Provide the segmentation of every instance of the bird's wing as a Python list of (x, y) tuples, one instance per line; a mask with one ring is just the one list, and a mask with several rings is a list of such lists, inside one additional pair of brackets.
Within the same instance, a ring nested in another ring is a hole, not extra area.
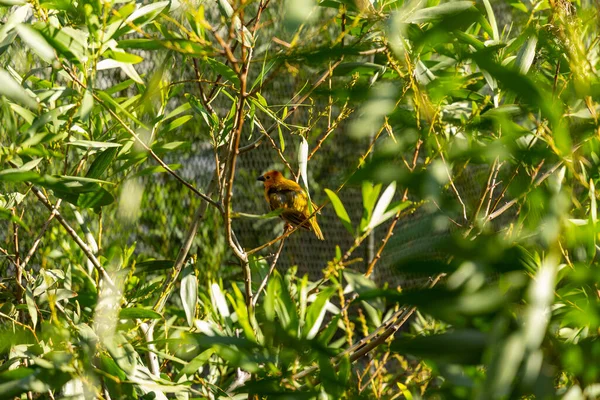
[(295, 210), (285, 209), (281, 215), (282, 218), (288, 222), (296, 226), (302, 224), (301, 227), (307, 230), (311, 230), (311, 225), (309, 221), (306, 221), (307, 217), (304, 213)]
[(285, 187), (273, 186), (267, 190), (267, 195), (269, 199), (269, 203), (272, 210), (283, 208), (284, 210), (281, 215), (282, 218), (293, 225), (298, 225), (302, 224), (302, 228), (310, 230), (310, 223), (305, 222), (308, 216), (306, 212), (308, 201), (306, 194), (299, 186), (295, 189), (291, 189), (289, 185)]
[(293, 208), (296, 193), (291, 190), (278, 190), (274, 187), (270, 187), (266, 193), (271, 210), (274, 210), (280, 208)]

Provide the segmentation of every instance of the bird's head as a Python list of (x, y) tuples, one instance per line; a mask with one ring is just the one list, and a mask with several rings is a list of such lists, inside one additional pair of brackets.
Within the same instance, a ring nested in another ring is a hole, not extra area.
[(284, 179), (282, 174), (278, 171), (274, 170), (272, 170), (258, 177), (257, 180), (264, 182), (265, 187), (266, 186), (270, 186)]

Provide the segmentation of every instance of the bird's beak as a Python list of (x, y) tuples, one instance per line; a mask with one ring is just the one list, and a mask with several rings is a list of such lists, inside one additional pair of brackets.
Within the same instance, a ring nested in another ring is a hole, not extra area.
[(260, 176), (256, 179), (259, 181), (263, 181), (263, 182), (265, 181), (265, 177), (264, 176)]

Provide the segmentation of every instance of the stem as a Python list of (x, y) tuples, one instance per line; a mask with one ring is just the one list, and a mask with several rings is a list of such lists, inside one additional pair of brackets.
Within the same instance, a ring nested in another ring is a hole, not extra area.
[(115, 288), (114, 282), (103, 267), (86, 243), (80, 238), (76, 232), (61, 215), (56, 208), (52, 205), (41, 191), (32, 185), (31, 184), (31, 189), (36, 196), (51, 212), (55, 214), (55, 217), (81, 249), (110, 287)]
[(274, 270), (284, 245), (285, 240), (282, 240), (278, 249), (271, 264), (270, 268), (267, 274), (261, 283), (256, 293), (256, 297), (253, 300), (253, 306), (256, 306), (260, 294), (268, 283), (268, 280), (272, 274)]

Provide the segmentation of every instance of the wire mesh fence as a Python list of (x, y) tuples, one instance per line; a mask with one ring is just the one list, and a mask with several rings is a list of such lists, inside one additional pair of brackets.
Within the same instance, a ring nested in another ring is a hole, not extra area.
[[(176, 254), (198, 199), (194, 199), (167, 176), (159, 174), (138, 178), (145, 188), (139, 225), (127, 227), (128, 232), (108, 232), (103, 241), (110, 243), (113, 235), (125, 235), (129, 243), (137, 243), (137, 253), (162, 258), (173, 258)], [(440, 252), (435, 248), (458, 228), (451, 222), (457, 211), (442, 210), (428, 206), (402, 216), (395, 227), (394, 234), (375, 270), (374, 279), (381, 283), (398, 284), (414, 284), (419, 281), (394, 267), (400, 262), (415, 257), (433, 257)], [(336, 245), (343, 252), (353, 245), (354, 240), (337, 218), (332, 207), (324, 207), (318, 218), (326, 240), (321, 242), (309, 232), (298, 231), (287, 239), (278, 265), (282, 270), (297, 265), (300, 274), (308, 274), (311, 279), (318, 279), (336, 253)], [(366, 153), (370, 140), (358, 141), (350, 138), (345, 132), (347, 125), (342, 123), (309, 162), (311, 196), (318, 205), (327, 200), (323, 188), (335, 189), (345, 181), (347, 172), (356, 168), (359, 158)], [(240, 156), (233, 195), (234, 211), (256, 214), (266, 213), (268, 208), (262, 193), (262, 185), (255, 180), (257, 176), (271, 169), (283, 170), (284, 166), (275, 149), (265, 141), (260, 147)], [(200, 117), (196, 116), (191, 121), (172, 132), (169, 139), (189, 141), (191, 145), (184, 150), (170, 153), (166, 161), (181, 164), (180, 175), (201, 189), (206, 188), (214, 173), (215, 165), (212, 146)], [(144, 61), (134, 66), (137, 72), (147, 80), (163, 67), (171, 81), (188, 81), (178, 97), (172, 99), (166, 112), (171, 111), (187, 101), (186, 94), (197, 94), (194, 69), (189, 59), (166, 52), (151, 52), (137, 51)], [(285, 105), (322, 71), (307, 65), (291, 74), (281, 74), (263, 90), (269, 104)], [(268, 220), (237, 218), (232, 225), (244, 248), (253, 248), (282, 233), (284, 223), (277, 219)], [(315, 113), (327, 108), (327, 97), (316, 96), (310, 99), (310, 107), (302, 108), (294, 114), (290, 126), (295, 127), (313, 126), (310, 136), (316, 138), (328, 129), (328, 118), (316, 118)], [(487, 170), (475, 170), (470, 168), (456, 184), (456, 191), (465, 199), (471, 214), (485, 182)], [(390, 221), (375, 229), (372, 240), (366, 240), (355, 253), (350, 267), (363, 272), (385, 236)], [(212, 251), (224, 253), (225, 249), (218, 223), (213, 223), (196, 238), (196, 252), (206, 254)], [(363, 208), (360, 188), (349, 185), (340, 192), (340, 196), (355, 226), (360, 220)], [(275, 143), (293, 167), (297, 168), (296, 151), (299, 141), (298, 130), (285, 132), (285, 147), (274, 138)], [(119, 69), (100, 71), (94, 85), (101, 90), (110, 88), (130, 78)], [(32, 60), (21, 55), (9, 52), (1, 56), (3, 61), (22, 74), (32, 69)], [(116, 207), (107, 207), (100, 216), (104, 224), (110, 224), (117, 218)], [(227, 113), (230, 105), (216, 101), (213, 105), (218, 113)], [(1, 238), (4, 243), (9, 239), (9, 224), (3, 220)], [(214, 71), (199, 60), (199, 72), (214, 77)], [(134, 85), (114, 95), (125, 97), (136, 95)], [(86, 222), (97, 229), (99, 218), (90, 211)], [(3, 183), (2, 190), (9, 193), (14, 187)], [(43, 77), (51, 71), (35, 71), (36, 76)], [(446, 196), (455, 196), (448, 186), (444, 191)], [(255, 140), (259, 132), (254, 132), (247, 142)], [(267, 255), (275, 249), (267, 249), (262, 254)]]

